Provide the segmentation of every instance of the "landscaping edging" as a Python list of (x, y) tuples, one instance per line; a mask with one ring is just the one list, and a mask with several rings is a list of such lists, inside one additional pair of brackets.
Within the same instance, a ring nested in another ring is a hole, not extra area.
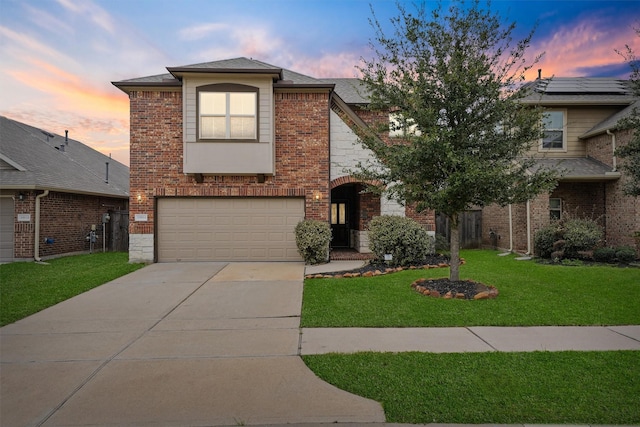
[[(393, 268), (389, 267), (385, 268), (381, 268), (367, 269), (367, 265), (363, 268), (354, 270), (312, 274), (305, 275), (304, 279), (335, 278), (373, 277), (407, 270), (432, 269), (449, 267), (449, 264), (445, 263), (436, 264), (427, 264), (420, 266), (398, 267)], [(460, 259), (460, 265), (465, 264), (465, 259)]]

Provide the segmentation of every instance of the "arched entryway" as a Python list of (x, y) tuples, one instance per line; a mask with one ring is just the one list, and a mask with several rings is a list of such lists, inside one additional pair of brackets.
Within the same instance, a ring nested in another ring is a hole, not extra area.
[(332, 182), (331, 189), (330, 220), (333, 238), (330, 247), (338, 249), (354, 249), (358, 252), (369, 252), (368, 246), (367, 227), (370, 220), (375, 216), (380, 216), (380, 197), (371, 193), (365, 192), (366, 186), (362, 183), (348, 177), (344, 177)]

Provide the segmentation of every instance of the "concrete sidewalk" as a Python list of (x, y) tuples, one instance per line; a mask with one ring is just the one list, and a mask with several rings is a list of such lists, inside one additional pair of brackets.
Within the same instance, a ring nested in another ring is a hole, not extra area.
[(407, 352), (412, 351), (438, 353), (473, 352), (482, 352), (581, 351), (636, 350), (640, 350), (640, 325), (596, 327), (488, 327), (430, 328), (302, 328), (301, 355), (333, 353), (350, 353), (366, 351), (385, 352)]
[(356, 422), (385, 422), (381, 404), (342, 391), (318, 379), (299, 358), (299, 327), (304, 267), (301, 263), (184, 263), (179, 264), (154, 264), (0, 329), (1, 366), (0, 391), (0, 425), (5, 426), (134, 426), (144, 425), (175, 426)]

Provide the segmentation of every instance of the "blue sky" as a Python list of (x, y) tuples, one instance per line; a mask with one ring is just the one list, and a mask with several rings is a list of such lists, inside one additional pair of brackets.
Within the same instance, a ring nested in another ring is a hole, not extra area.
[[(167, 66), (178, 66), (242, 56), (250, 57), (316, 77), (354, 77), (360, 57), (371, 58), (368, 43), (373, 34), (369, 21), (371, 4), (379, 21), (385, 25), (397, 12), (395, 1), (387, 0), (4, 0), (0, 0), (0, 114), (60, 134), (69, 129), (71, 136), (127, 164), (129, 160), (128, 98), (111, 85), (111, 81), (164, 73)], [(522, 37), (538, 24), (529, 54), (546, 53), (536, 68), (542, 68), (544, 76), (628, 76), (629, 70), (615, 50), (628, 44), (640, 53), (640, 43), (632, 28), (640, 26), (640, 0), (608, 1), (504, 1), (493, 1), (491, 8), (507, 22), (516, 21), (516, 36)], [(401, 2), (409, 7), (413, 2)]]

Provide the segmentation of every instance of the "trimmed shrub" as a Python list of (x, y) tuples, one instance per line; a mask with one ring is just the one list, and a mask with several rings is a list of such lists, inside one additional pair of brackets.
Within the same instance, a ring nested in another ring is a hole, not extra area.
[(594, 261), (606, 263), (611, 263), (615, 261), (616, 257), (616, 249), (609, 247), (603, 247), (595, 250), (593, 254)]
[(630, 246), (623, 246), (615, 249), (615, 255), (618, 262), (627, 264), (635, 261), (636, 257), (636, 252), (634, 248)]
[(329, 248), (329, 244), (331, 240), (331, 230), (330, 225), (326, 222), (315, 220), (307, 220), (300, 221), (296, 226), (295, 231), (296, 241), (298, 252), (303, 258), (306, 264), (320, 264), (328, 261)]
[(535, 252), (536, 256), (544, 258), (550, 258), (552, 253), (554, 252), (554, 245), (561, 237), (559, 222), (552, 222), (552, 223), (540, 229), (535, 233), (534, 242)]
[(569, 219), (564, 224), (564, 231), (563, 236), (566, 241), (565, 252), (565, 257), (575, 258), (579, 257), (579, 252), (591, 250), (600, 242), (603, 236), (603, 229), (594, 220), (588, 219)]
[(404, 217), (389, 215), (383, 215), (372, 219), (369, 224), (369, 244), (377, 262), (385, 262), (384, 258), (385, 254), (392, 254), (392, 260), (386, 262), (393, 266), (405, 266), (423, 263), (428, 255), (434, 253), (435, 247), (435, 241), (419, 223), (412, 219)]
[(587, 219), (568, 218), (560, 221), (555, 221), (537, 231), (534, 237), (535, 253), (538, 257), (560, 260), (564, 258), (580, 258), (594, 248), (601, 240), (603, 236), (603, 229), (595, 220)]

